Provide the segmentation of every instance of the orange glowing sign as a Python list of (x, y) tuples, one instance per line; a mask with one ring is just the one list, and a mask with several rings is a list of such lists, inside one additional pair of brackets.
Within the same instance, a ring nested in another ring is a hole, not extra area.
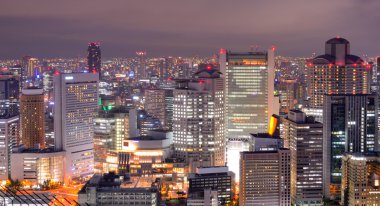
[(277, 117), (273, 116), (271, 116), (269, 125), (268, 130), (268, 134), (271, 136), (275, 133), (277, 125), (277, 121), (278, 121)]

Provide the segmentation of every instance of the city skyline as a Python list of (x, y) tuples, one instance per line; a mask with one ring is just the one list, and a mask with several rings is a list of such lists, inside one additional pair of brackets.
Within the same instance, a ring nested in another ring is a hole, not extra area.
[(371, 42), (376, 41), (378, 30), (375, 25), (379, 17), (378, 10), (380, 6), (374, 1), (361, 2), (357, 1), (334, 2), (326, 1), (310, 2), (306, 3), (296, 0), (283, 2), (279, 1), (273, 1), (266, 3), (255, 1), (238, 2), (240, 4), (213, 2), (178, 2), (169, 0), (162, 2), (151, 2), (149, 6), (142, 2), (131, 1), (112, 4), (82, 1), (74, 5), (70, 3), (62, 2), (37, 1), (32, 2), (20, 1), (4, 2), (0, 9), (0, 23), (3, 31), (0, 35), (0, 59), (17, 58), (27, 55), (39, 57), (72, 57), (85, 56), (86, 51), (82, 47), (89, 42), (101, 42), (104, 58), (132, 56), (138, 51), (145, 50), (149, 56), (181, 55), (179, 56), (212, 55), (221, 47), (237, 51), (247, 51), (251, 45), (254, 49), (258, 45), (261, 50), (265, 50), (273, 45), (277, 47), (278, 55), (293, 56), (310, 56), (314, 53), (321, 53), (323, 49), (318, 46), (321, 41), (336, 36), (340, 36), (348, 39), (356, 44), (351, 50), (361, 56), (365, 54), (372, 56), (377, 55), (376, 45)]

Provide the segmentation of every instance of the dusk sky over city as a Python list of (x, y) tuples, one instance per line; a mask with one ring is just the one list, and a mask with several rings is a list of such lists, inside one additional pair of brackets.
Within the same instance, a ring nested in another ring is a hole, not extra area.
[(380, 197), (380, 0), (242, 0), (234, 1), (212, 0), (57, 0), (0, 0), (0, 205), (55, 205), (96, 206), (100, 205), (169, 206), (364, 206), (378, 206)]
[(32, 55), (38, 57), (71, 57), (84, 56), (87, 43), (91, 41), (101, 42), (104, 58), (132, 56), (136, 50), (144, 50), (151, 56), (171, 55), (176, 56), (209, 56), (218, 51), (220, 47), (241, 51), (247, 50), (248, 45), (260, 45), (262, 49), (275, 45), (278, 49), (278, 54), (288, 56), (311, 56), (312, 52), (322, 53), (324, 48), (320, 44), (331, 37), (339, 36), (349, 39), (352, 44), (351, 51), (359, 55), (366, 54), (376, 57), (379, 53), (377, 42), (380, 30), (378, 26), (380, 4), (375, 0), (358, 1), (352, 0), (344, 1), (331, 1), (327, 0), (311, 1), (298, 0), (284, 1), (177, 1), (173, 0), (155, 1), (81, 1), (77, 2), (40, 0), (30, 1), (1, 1), (0, 12), (0, 58), (19, 58), (25, 55)]

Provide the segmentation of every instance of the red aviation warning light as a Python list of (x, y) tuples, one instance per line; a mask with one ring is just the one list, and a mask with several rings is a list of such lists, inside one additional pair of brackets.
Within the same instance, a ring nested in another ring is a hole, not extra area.
[(219, 53), (222, 54), (226, 54), (227, 53), (226, 49), (222, 48), (221, 47)]

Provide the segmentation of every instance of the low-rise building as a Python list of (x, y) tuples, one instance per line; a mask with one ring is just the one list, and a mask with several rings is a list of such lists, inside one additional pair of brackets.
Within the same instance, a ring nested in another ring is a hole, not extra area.
[(159, 185), (157, 184), (152, 185), (149, 187), (132, 187), (126, 181), (123, 176), (116, 175), (115, 173), (110, 173), (103, 175), (95, 174), (84, 186), (78, 193), (78, 200), (79, 204), (94, 206), (107, 205), (107, 206), (120, 205), (148, 206), (155, 206), (159, 205), (160, 199)]
[(197, 192), (204, 192), (204, 189), (210, 188), (212, 190), (217, 191), (218, 202), (221, 204), (227, 204), (231, 202), (233, 196), (234, 182), (234, 177), (233, 173), (228, 171), (228, 167), (224, 166), (219, 167), (207, 167), (197, 168), (195, 173), (189, 175), (189, 194)]
[(29, 149), (19, 148), (14, 151), (11, 155), (11, 170), (10, 175), (13, 180), (25, 181), (30, 182), (31, 186), (34, 186), (42, 184), (47, 181), (51, 181), (57, 183), (64, 183), (64, 164), (65, 152), (63, 151), (57, 152), (52, 149)]
[(202, 191), (193, 191), (188, 194), (187, 205), (188, 206), (218, 206), (218, 200), (217, 191), (209, 189), (205, 189)]

